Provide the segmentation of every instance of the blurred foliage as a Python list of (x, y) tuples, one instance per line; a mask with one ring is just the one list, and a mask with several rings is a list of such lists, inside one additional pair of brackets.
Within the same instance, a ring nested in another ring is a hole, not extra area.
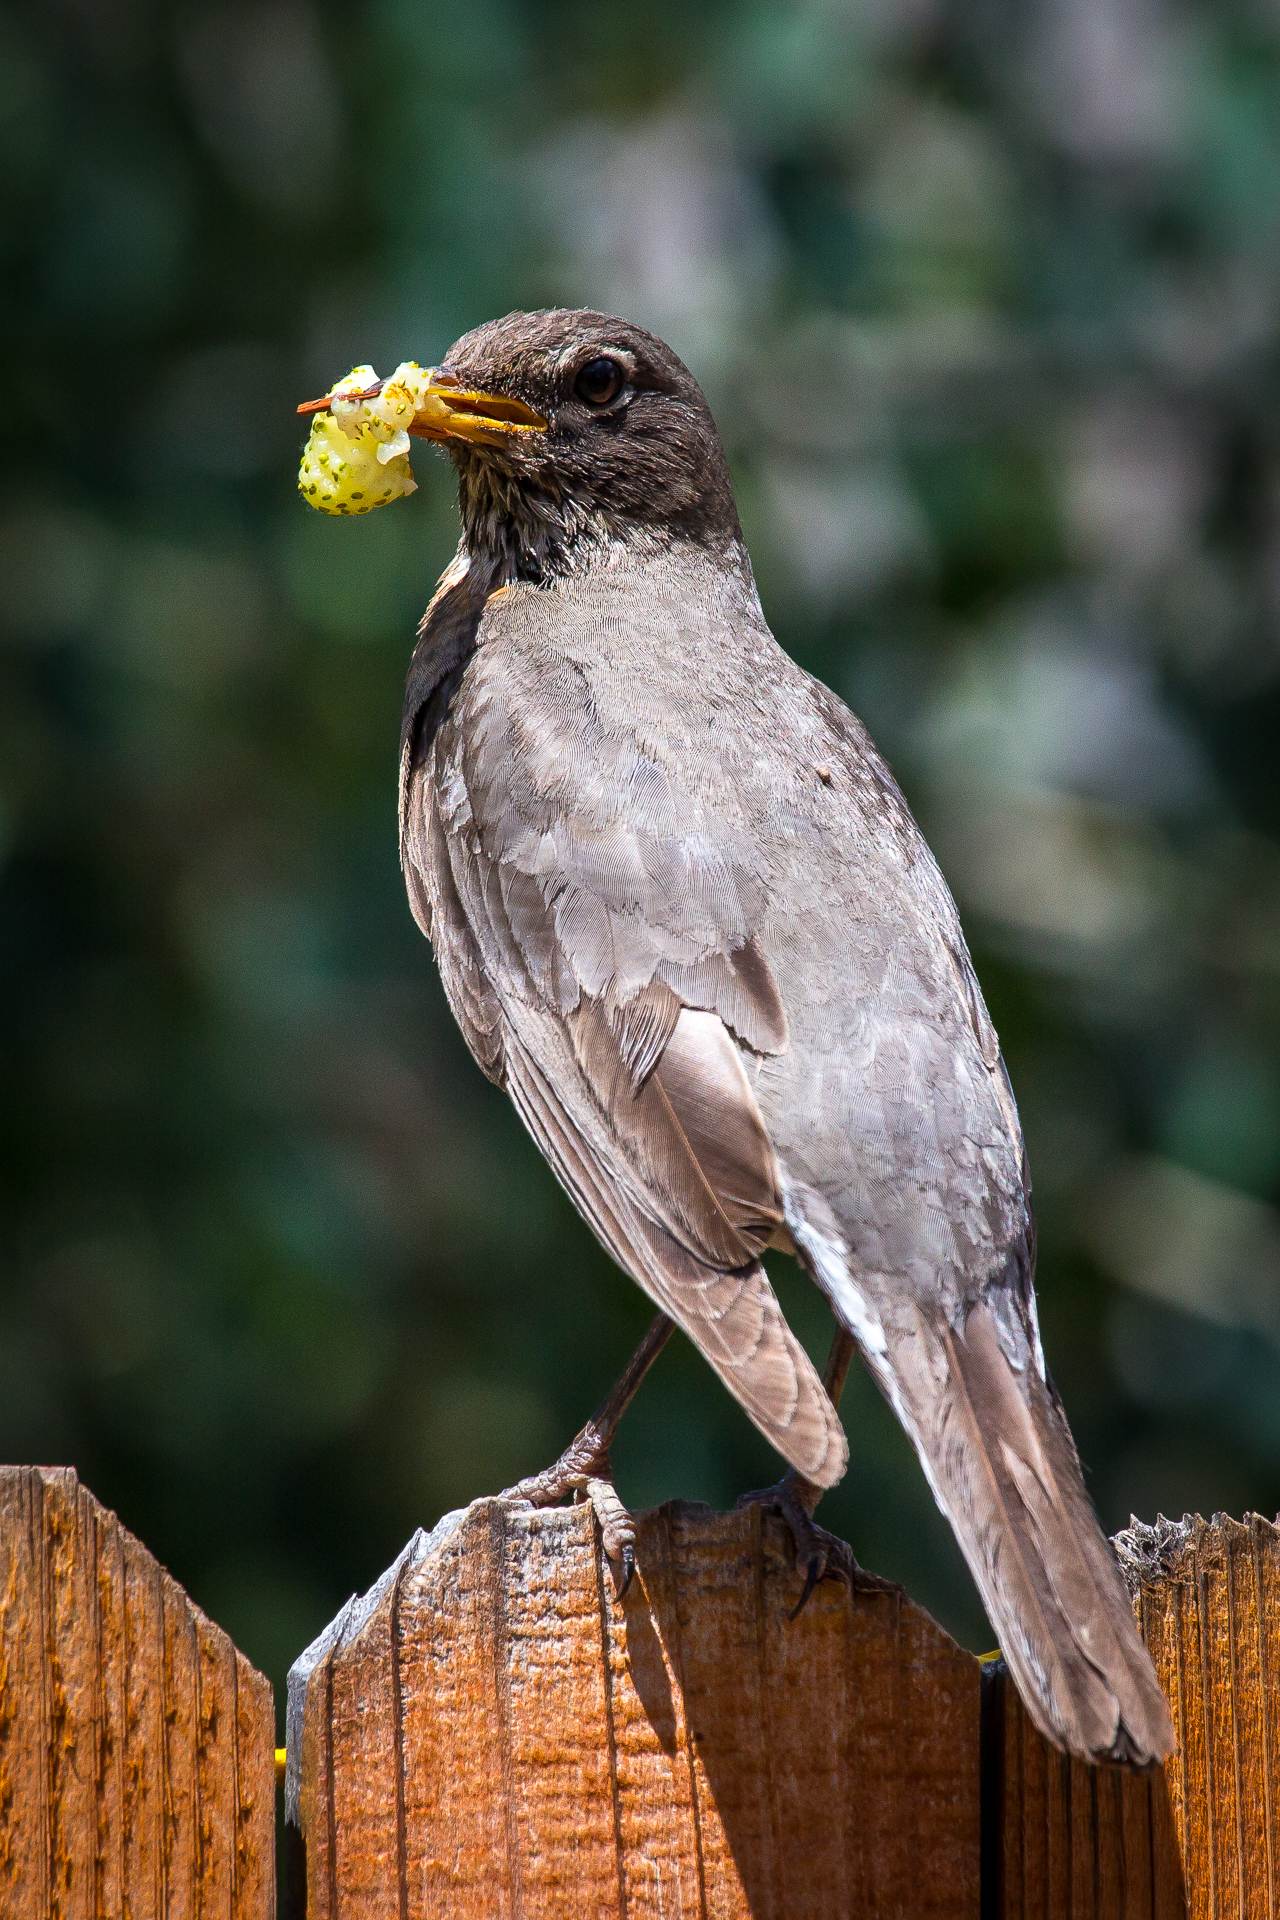
[[(0, 1318), (0, 1455), (72, 1463), (273, 1676), (421, 1521), (543, 1464), (600, 1395), (648, 1319), (645, 1303), (595, 1249), (503, 1102), (468, 1062), (401, 894), (392, 812), (400, 686), (416, 619), (455, 538), (446, 470), (426, 471), (414, 502), (359, 523), (320, 522), (296, 500), (294, 405), (357, 360), (434, 359), (466, 327), (516, 306), (582, 303), (624, 312), (666, 334), (703, 378), (729, 442), (766, 605), (783, 642), (861, 710), (894, 763), (956, 889), (1021, 1098), (1038, 1189), (1045, 1337), (1104, 1516), (1280, 1505), (1280, 780), (1280, 362), (1280, 16), (1263, 0), (735, 4), (450, 4), (49, 0), (0, 26), (7, 414), (0, 731), (6, 1041)], [(898, 1575), (973, 1644), (987, 1636), (958, 1557), (892, 1422), (862, 1380), (847, 1396), (854, 1466), (825, 1511), (870, 1565)], [(765, 1446), (688, 1349), (665, 1356), (619, 1442), (620, 1485), (636, 1503), (678, 1493), (723, 1502), (775, 1472)], [(816, 1351), (825, 1311), (803, 1280), (779, 1279)]]

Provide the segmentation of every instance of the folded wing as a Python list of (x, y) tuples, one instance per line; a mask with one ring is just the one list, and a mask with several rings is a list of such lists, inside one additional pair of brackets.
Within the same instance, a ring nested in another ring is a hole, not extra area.
[(751, 1085), (754, 1061), (787, 1045), (787, 1020), (772, 974), (753, 936), (750, 882), (668, 791), (662, 771), (633, 739), (542, 739), (532, 730), (538, 705), (493, 696), (480, 669), (407, 732), (401, 848), (412, 903), (434, 946), (452, 1008), (479, 1064), (506, 1089), (549, 1163), (607, 1250), (693, 1341), (766, 1437), (805, 1476), (824, 1487), (841, 1478), (848, 1457), (843, 1431), (812, 1364), (788, 1327), (759, 1257), (782, 1221), (776, 1166)]

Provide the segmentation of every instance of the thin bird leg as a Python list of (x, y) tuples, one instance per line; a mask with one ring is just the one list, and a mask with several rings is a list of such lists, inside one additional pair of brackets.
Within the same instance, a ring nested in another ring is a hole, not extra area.
[(854, 1336), (843, 1327), (838, 1327), (834, 1336), (822, 1377), (824, 1386), (834, 1406), (838, 1408), (856, 1348)]
[[(823, 1491), (791, 1468), (776, 1485), (742, 1495), (737, 1506), (758, 1504), (779, 1515), (788, 1529), (797, 1565), (805, 1566), (803, 1590), (790, 1616), (793, 1620), (804, 1608), (818, 1583), (824, 1579), (840, 1580), (851, 1585), (854, 1579), (871, 1580), (858, 1566), (847, 1543), (815, 1524), (813, 1516)], [(844, 1328), (836, 1329), (823, 1373), (823, 1384), (833, 1404), (838, 1407), (856, 1346), (853, 1336)]]
[(618, 1426), (647, 1373), (675, 1329), (672, 1321), (658, 1313), (619, 1379), (557, 1461), (547, 1469), (519, 1481), (499, 1497), (541, 1508), (558, 1504), (571, 1494), (592, 1504), (601, 1531), (602, 1543), (612, 1568), (619, 1599), (626, 1593), (635, 1569), (635, 1530), (633, 1520), (613, 1487), (610, 1450)]
[[(844, 1327), (838, 1327), (834, 1335), (822, 1376), (823, 1385), (834, 1407), (838, 1409), (856, 1348), (856, 1340)], [(797, 1498), (811, 1518), (824, 1491), (796, 1473), (794, 1469), (789, 1469), (786, 1479), (792, 1483)]]

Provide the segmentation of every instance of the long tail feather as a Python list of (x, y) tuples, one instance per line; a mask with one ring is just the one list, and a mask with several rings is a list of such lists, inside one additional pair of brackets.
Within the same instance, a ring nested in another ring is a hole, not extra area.
[(867, 1357), (916, 1446), (937, 1500), (953, 1526), (1023, 1700), (1039, 1729), (1059, 1746), (1082, 1758), (1145, 1765), (1164, 1759), (1175, 1743), (1169, 1713), (1135, 1623), (1117, 1566), (1086, 1493), (1076, 1451), (1056, 1396), (1038, 1366), (1029, 1332), (1020, 1321), (999, 1327), (989, 1306), (979, 1302), (959, 1327), (937, 1326), (920, 1313), (909, 1333), (887, 1334), (884, 1351)]

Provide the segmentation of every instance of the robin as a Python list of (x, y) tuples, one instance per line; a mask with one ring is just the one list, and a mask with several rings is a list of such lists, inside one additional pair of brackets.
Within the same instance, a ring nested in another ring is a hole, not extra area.
[[(836, 1403), (853, 1352), (860, 1353), (905, 1429), (958, 1539), (1030, 1715), (1047, 1737), (1078, 1757), (1149, 1764), (1171, 1751), (1172, 1727), (1044, 1361), (1033, 1292), (1034, 1238), (1023, 1140), (1011, 1086), (949, 891), (896, 783), (856, 716), (781, 650), (762, 613), (717, 429), (696, 381), (670, 348), (640, 327), (593, 311), (515, 313), (465, 335), (448, 353), (416, 430), (446, 447), (458, 474), (462, 540), (426, 611), (408, 675), (400, 766), (400, 849), (412, 911), (433, 945), (449, 1002), (477, 1063), (506, 1093), (589, 1226), (660, 1311), (620, 1383), (554, 1466), (507, 1491), (538, 1505), (586, 1494), (623, 1582), (634, 1560), (634, 1530), (610, 1483), (609, 1447), (620, 1417), (674, 1326), (691, 1339), (791, 1470), (773, 1491), (813, 1580), (846, 1569), (812, 1512), (848, 1464)], [(793, 1254), (827, 1298), (838, 1327), (823, 1379), (790, 1330), (761, 1261), (769, 1247)]]

